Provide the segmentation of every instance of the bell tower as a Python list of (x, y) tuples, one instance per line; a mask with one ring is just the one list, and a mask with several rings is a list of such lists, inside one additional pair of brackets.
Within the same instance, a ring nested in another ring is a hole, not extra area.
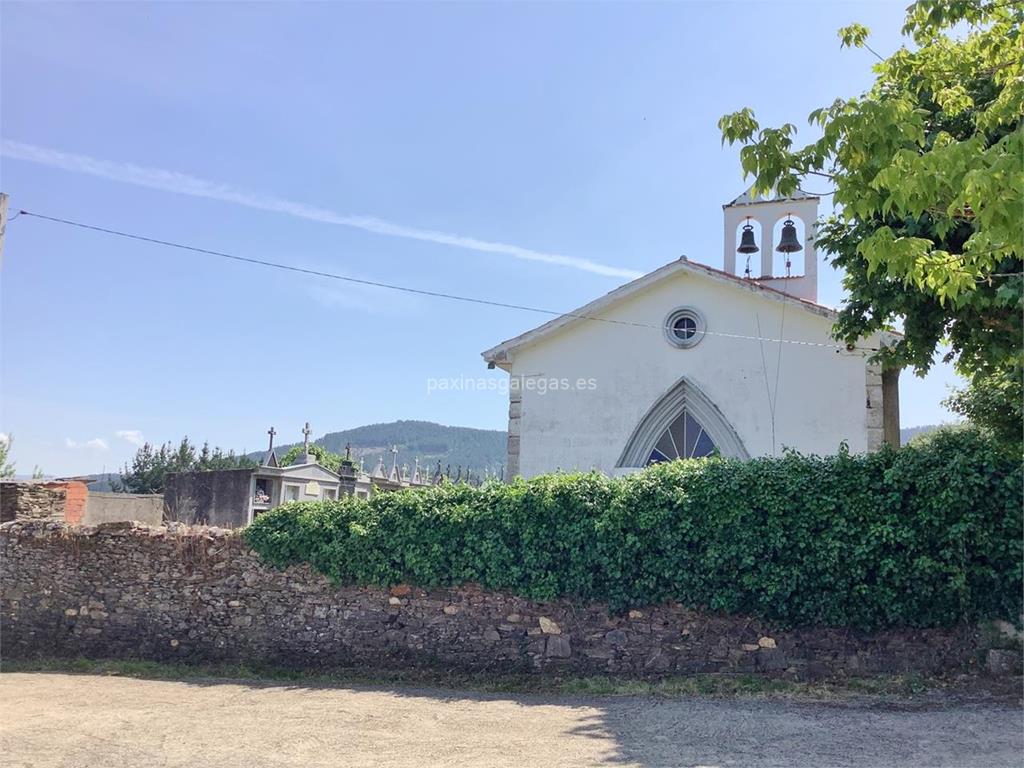
[[(754, 193), (752, 188), (724, 206), (724, 272), (753, 280), (802, 299), (817, 301), (817, 260), (815, 240), (819, 198), (798, 190), (791, 197), (763, 196)], [(803, 269), (793, 269), (794, 254), (802, 255)], [(742, 271), (737, 273), (737, 252), (745, 259)]]

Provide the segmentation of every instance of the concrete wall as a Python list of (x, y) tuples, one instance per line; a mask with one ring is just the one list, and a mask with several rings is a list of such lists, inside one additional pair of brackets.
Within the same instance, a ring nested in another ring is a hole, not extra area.
[(248, 522), (254, 468), (243, 468), (200, 472), (170, 473), (166, 476), (164, 498), (166, 519), (187, 524), (200, 524), (232, 528), (246, 526)]
[[(865, 403), (867, 351), (839, 352), (830, 336), (831, 319), (791, 305), (786, 307), (783, 324), (783, 303), (705, 276), (680, 271), (603, 313), (603, 317), (623, 323), (577, 322), (515, 353), (510, 375), (524, 378), (521, 402), (511, 404), (518, 418), (509, 438), (517, 442), (520, 474), (529, 477), (559, 468), (587, 470), (593, 468), (615, 474), (616, 464), (634, 429), (652, 406), (684, 375), (710, 399), (738, 435), (750, 457), (773, 454), (772, 426), (766, 384), (774, 392), (778, 369), (778, 393), (775, 414), (775, 453), (788, 446), (808, 453), (833, 454), (844, 439), (854, 453), (869, 450)], [(669, 343), (659, 328), (638, 327), (627, 323), (661, 326), (671, 311), (682, 306), (691, 306), (705, 316), (708, 334), (693, 348), (679, 349)], [(528, 379), (594, 380), (594, 388), (538, 391), (524, 382)], [(811, 342), (828, 346), (783, 344), (780, 363), (778, 343), (760, 342), (712, 334), (774, 338)]]
[(127, 521), (136, 521), (152, 526), (160, 526), (163, 520), (164, 499), (160, 494), (138, 494), (89, 492), (85, 512), (81, 521), (83, 525), (97, 525), (103, 523)]
[(974, 627), (893, 630), (873, 633), (815, 627), (786, 631), (749, 616), (702, 613), (671, 604), (640, 606), (620, 614), (610, 613), (605, 605), (566, 600), (535, 602), (506, 593), (483, 591), (470, 585), (453, 588), (335, 586), (306, 566), (279, 570), (262, 563), (237, 532), (204, 528), (146, 528), (120, 523), (94, 528), (70, 528), (53, 522), (15, 522), (0, 525), (0, 581), (5, 585), (0, 603), (5, 658), (44, 656), (141, 658), (158, 660), (264, 662), (304, 668), (342, 666), (490, 671), (532, 671), (648, 677), (669, 674), (748, 671), (803, 676), (968, 670), (979, 654), (979, 634)]

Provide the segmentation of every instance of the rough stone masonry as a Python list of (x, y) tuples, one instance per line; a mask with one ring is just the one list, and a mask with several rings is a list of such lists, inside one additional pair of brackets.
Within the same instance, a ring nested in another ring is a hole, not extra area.
[(279, 570), (261, 562), (237, 532), (214, 528), (146, 527), (127, 522), (79, 529), (50, 521), (13, 521), (0, 526), (0, 575), (2, 582), (3, 655), (8, 658), (43, 656), (117, 657), (198, 662), (255, 662), (306, 668), (346, 666), (508, 672), (536, 671), (652, 677), (670, 674), (749, 671), (806, 677), (918, 671), (932, 673), (965, 669), (978, 660), (979, 634), (974, 627), (893, 630), (868, 634), (846, 629), (812, 628), (782, 631), (754, 618), (700, 613), (673, 604), (639, 607), (617, 616), (602, 605), (563, 600), (537, 602), (468, 585), (454, 588), (336, 586), (306, 566)]

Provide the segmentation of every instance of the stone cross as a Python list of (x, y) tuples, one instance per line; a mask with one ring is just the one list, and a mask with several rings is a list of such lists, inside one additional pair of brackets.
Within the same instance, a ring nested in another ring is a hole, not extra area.
[(273, 440), (276, 432), (273, 426), (268, 430), (269, 440), (269, 445), (268, 452), (273, 451)]
[(307, 421), (302, 431), (304, 436), (304, 453), (307, 454), (309, 453), (309, 437), (311, 433), (311, 429), (308, 421)]

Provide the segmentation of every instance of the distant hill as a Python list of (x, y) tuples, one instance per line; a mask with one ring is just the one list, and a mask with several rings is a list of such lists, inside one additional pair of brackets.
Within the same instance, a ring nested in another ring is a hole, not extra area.
[(111, 492), (113, 489), (112, 482), (115, 480), (120, 480), (120, 473), (104, 473), (85, 476), (90, 479), (88, 487), (91, 492)]
[(934, 431), (943, 425), (923, 425), (919, 426), (906, 428), (901, 428), (900, 433), (900, 445), (905, 445), (913, 438)]
[[(392, 460), (391, 447), (398, 446), (398, 465), (407, 464), (411, 469), (417, 457), (422, 468), (435, 469), (439, 460), (443, 468), (450, 466), (453, 475), (459, 466), (481, 476), (486, 472), (498, 473), (506, 462), (507, 439), (504, 431), (447, 426), (425, 421), (401, 421), (368, 425), (337, 432), (330, 432), (313, 441), (331, 452), (344, 455), (346, 444), (351, 444), (353, 456), (362, 460), (365, 471), (372, 472), (381, 456), (389, 468)], [(292, 443), (274, 447), (278, 457), (282, 456), (292, 447), (301, 443)], [(253, 458), (261, 461), (265, 451), (247, 454)]]
[[(506, 431), (490, 430), (447, 426), (425, 421), (402, 421), (368, 425), (326, 434), (313, 442), (335, 453), (344, 454), (346, 443), (350, 444), (357, 460), (362, 458), (365, 471), (372, 472), (380, 457), (384, 458), (386, 466), (390, 467), (391, 459), (390, 447), (397, 445), (399, 464), (408, 464), (410, 469), (418, 457), (421, 467), (433, 470), (439, 460), (444, 468), (450, 466), (453, 474), (461, 467), (471, 469), (474, 475), (482, 476), (486, 471), (495, 474), (501, 471), (506, 461)], [(901, 445), (907, 444), (913, 437), (933, 431), (942, 425), (925, 425), (901, 429)], [(104, 475), (91, 475), (98, 481), (90, 484), (91, 491), (111, 491), (110, 480), (118, 477), (117, 472)], [(280, 458), (296, 443), (274, 446)], [(265, 451), (246, 454), (257, 461), (263, 460)]]

